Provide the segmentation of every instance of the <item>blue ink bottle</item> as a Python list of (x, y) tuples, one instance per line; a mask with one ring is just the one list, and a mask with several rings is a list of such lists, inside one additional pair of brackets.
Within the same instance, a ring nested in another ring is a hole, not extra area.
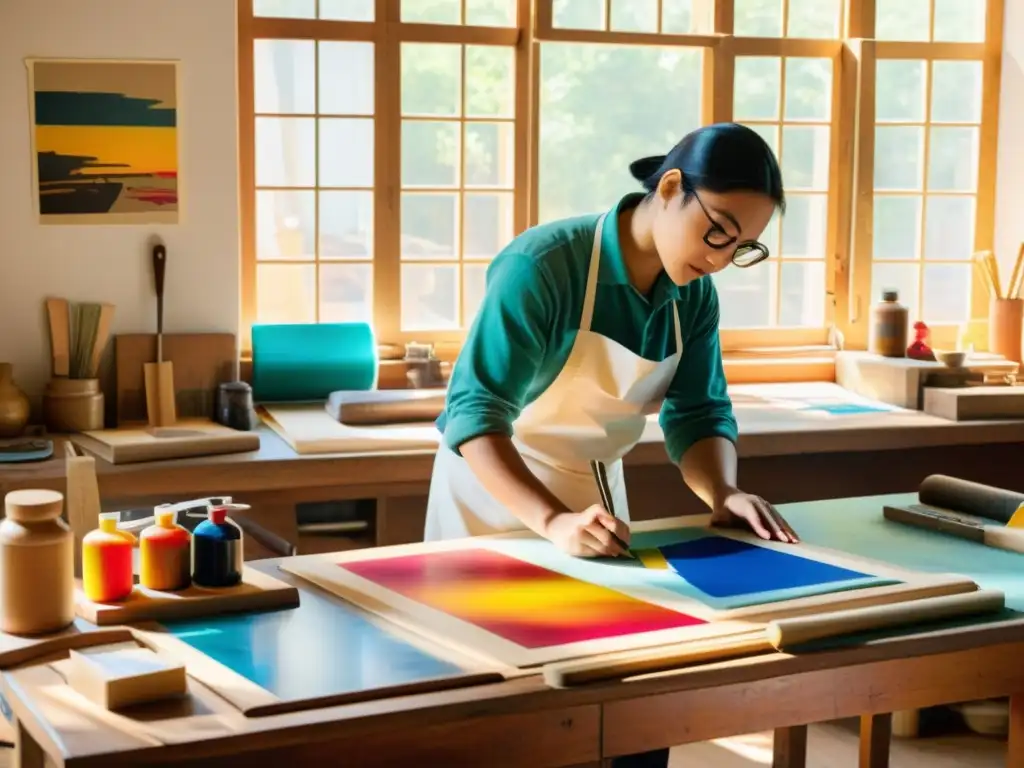
[(242, 535), (241, 529), (227, 519), (227, 507), (217, 506), (209, 509), (208, 518), (198, 524), (194, 530), (192, 540), (192, 579), (195, 584), (203, 587), (218, 588), (235, 586), (241, 582), (241, 571), (243, 562)]

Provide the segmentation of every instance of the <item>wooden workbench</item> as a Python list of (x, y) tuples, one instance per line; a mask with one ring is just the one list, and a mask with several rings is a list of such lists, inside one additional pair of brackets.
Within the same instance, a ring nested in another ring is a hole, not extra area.
[[(812, 385), (746, 385), (731, 388), (739, 427), (740, 480), (744, 489), (780, 503), (914, 490), (927, 474), (944, 473), (1024, 491), (1024, 478), (1014, 469), (1024, 455), (1024, 421), (952, 422), (915, 412), (838, 415), (808, 412), (778, 405), (788, 397), (796, 401), (809, 390), (843, 392), (838, 386), (821, 383)], [(106, 508), (112, 509), (212, 495), (231, 495), (254, 506), (253, 516), (267, 528), (304, 548), (296, 532), (296, 503), (368, 500), (377, 512), (372, 537), (358, 544), (395, 544), (421, 540), (434, 450), (420, 450), (299, 456), (269, 428), (260, 427), (261, 449), (253, 453), (118, 466), (96, 461), (100, 490)], [(630, 505), (634, 518), (663, 517), (703, 511), (702, 504), (684, 486), (675, 467), (668, 462), (656, 417), (651, 416), (642, 441), (625, 459)], [(64, 489), (64, 467), (62, 459), (0, 469), (0, 495), (15, 488), (36, 487)], [(674, 506), (665, 508), (665, 489), (676, 493)], [(246, 557), (266, 556), (256, 547)]]
[[(881, 504), (906, 502), (906, 496), (792, 505), (782, 509), (805, 541), (928, 571), (948, 570), (950, 562), (984, 587), (1004, 590), (1011, 614), (994, 622), (865, 639), (860, 645), (802, 655), (771, 654), (619, 683), (566, 690), (551, 689), (536, 675), (492, 685), (262, 718), (245, 718), (216, 696), (205, 696), (202, 711), (168, 716), (153, 708), (137, 716), (150, 735), (120, 732), (70, 698), (33, 684), (32, 669), (3, 673), (3, 691), (18, 720), (23, 768), (37, 768), (44, 754), (60, 766), (158, 765), (230, 767), (282, 763), (304, 765), (345, 755), (346, 761), (365, 767), (412, 764), (458, 766), (598, 766), (601, 759), (644, 750), (778, 728), (780, 766), (804, 766), (805, 724), (861, 716), (867, 768), (885, 765), (888, 712), (982, 698), (1013, 696), (1008, 766), (1024, 766), (1024, 618), (1024, 571), (1021, 556), (884, 521)], [(410, 649), (395, 633), (360, 616), (353, 607), (304, 584), (302, 607), (284, 614), (215, 618), (167, 628), (182, 637), (191, 636), (219, 660), (269, 686), (290, 684), (281, 673), (304, 674), (310, 686), (332, 677), (348, 688), (378, 685), (382, 677), (429, 675), (438, 662)]]

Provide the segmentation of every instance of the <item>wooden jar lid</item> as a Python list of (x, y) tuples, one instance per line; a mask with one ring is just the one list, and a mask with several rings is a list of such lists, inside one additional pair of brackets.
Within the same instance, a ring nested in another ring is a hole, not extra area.
[(25, 489), (9, 492), (5, 498), (5, 512), (7, 517), (18, 522), (41, 522), (58, 518), (62, 516), (64, 495), (57, 491), (41, 489)]

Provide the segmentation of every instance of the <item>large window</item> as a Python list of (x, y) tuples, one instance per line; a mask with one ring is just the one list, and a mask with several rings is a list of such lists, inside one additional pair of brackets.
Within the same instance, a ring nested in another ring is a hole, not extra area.
[(973, 252), (991, 247), (1001, 2), (979, 0), (240, 0), (244, 322), (373, 321), (381, 342), (460, 340), (484, 294), (488, 263), (515, 234), (534, 224), (606, 209), (636, 185), (627, 168), (638, 157), (665, 152), (688, 131), (711, 122), (735, 119), (759, 131), (779, 155), (788, 197), (787, 213), (773, 220), (763, 238), (773, 257), (750, 270), (730, 268), (714, 277), (721, 301), (725, 349), (825, 344), (833, 325), (856, 347), (866, 340), (867, 307), (889, 286), (946, 341), (964, 322), (986, 316), (984, 288), (974, 277)]

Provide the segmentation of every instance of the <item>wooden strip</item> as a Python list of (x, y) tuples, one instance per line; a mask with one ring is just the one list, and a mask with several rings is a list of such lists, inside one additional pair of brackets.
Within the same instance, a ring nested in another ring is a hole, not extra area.
[(580, 29), (552, 28), (548, 30), (537, 30), (536, 39), (541, 42), (560, 42), (617, 45), (640, 45), (664, 47), (715, 47), (722, 42), (724, 36), (713, 34), (671, 34), (643, 32), (626, 32)]
[(819, 40), (796, 38), (762, 38), (734, 37), (729, 39), (737, 56), (769, 56), (835, 58), (843, 46), (842, 41)]
[[(372, 42), (380, 39), (384, 33), (384, 25), (377, 22), (360, 22), (317, 19), (303, 19), (260, 17), (253, 17), (251, 9), (252, 0), (242, 0), (239, 4), (240, 21), (244, 20), (249, 31), (248, 41), (240, 36), (242, 42), (251, 44), (251, 39), (277, 39)], [(242, 8), (247, 5), (248, 11)]]
[(69, 375), (70, 365), (70, 314), (69, 305), (66, 299), (56, 298), (46, 299), (46, 304), (48, 315), (52, 362), (52, 376), (57, 377), (65, 377)]
[(853, 172), (854, 178), (850, 256), (851, 262), (847, 320), (845, 334), (847, 348), (866, 349), (868, 341), (868, 308), (871, 302), (873, 237), (874, 156), (876, 59), (875, 52), (876, 42), (861, 39), (850, 44), (851, 60), (856, 62), (857, 99), (853, 132), (854, 142)]
[(126, 627), (110, 627), (84, 632), (73, 626), (62, 633), (39, 638), (20, 637), (12, 635), (0, 635), (0, 670), (31, 663), (35, 660), (68, 651), (116, 643), (133, 641), (134, 637), (132, 630)]
[(239, 165), (240, 267), (240, 288), (241, 312), (238, 343), (242, 355), (252, 355), (251, 328), (256, 321), (258, 313), (257, 295), (256, 210), (255, 176), (256, 170), (255, 121), (254, 42), (257, 35), (253, 15), (253, 0), (237, 0), (238, 26), (238, 117)]
[(373, 309), (374, 327), (378, 340), (396, 343), (400, 342), (401, 274), (400, 256), (401, 244), (400, 188), (401, 148), (401, 46), (395, 34), (395, 24), (388, 23), (400, 19), (400, 0), (376, 0), (376, 18), (384, 23), (385, 32), (376, 40), (375, 51), (374, 195), (374, 224)]
[(449, 44), (469, 44), (513, 47), (517, 45), (521, 35), (519, 29), (514, 27), (495, 27), (439, 25), (412, 23), (390, 24), (391, 30), (390, 35), (394, 35), (400, 42), (419, 42)]
[(954, 60), (979, 60), (984, 58), (986, 54), (986, 43), (907, 42), (885, 41), (875, 41), (876, 54), (879, 59), (914, 59), (935, 60), (939, 59)]
[(892, 731), (892, 713), (874, 714), (862, 715), (860, 721), (859, 758), (859, 768), (889, 768), (889, 754)]

